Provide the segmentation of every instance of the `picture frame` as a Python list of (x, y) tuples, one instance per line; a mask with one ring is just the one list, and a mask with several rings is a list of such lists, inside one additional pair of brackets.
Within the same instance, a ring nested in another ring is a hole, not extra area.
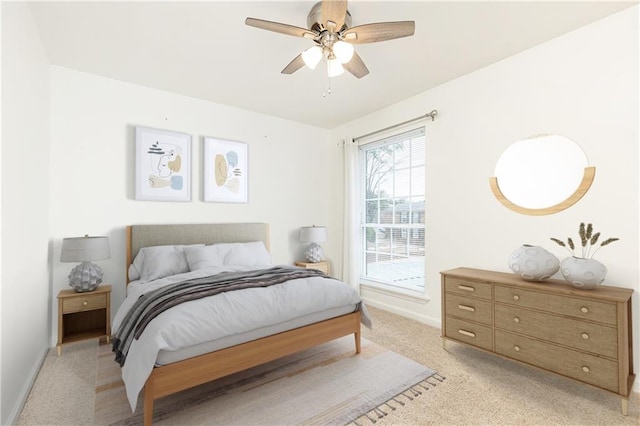
[(204, 182), (203, 189), (205, 202), (244, 203), (248, 203), (248, 147), (246, 143), (210, 137), (204, 137)]
[(135, 200), (186, 202), (191, 200), (191, 135), (180, 132), (140, 126), (136, 126), (135, 193)]

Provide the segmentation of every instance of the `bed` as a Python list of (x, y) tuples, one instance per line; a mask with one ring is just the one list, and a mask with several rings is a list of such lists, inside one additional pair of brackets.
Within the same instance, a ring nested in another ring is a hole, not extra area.
[[(269, 251), (269, 225), (261, 223), (237, 223), (233, 224), (142, 225), (127, 226), (126, 231), (127, 297), (114, 318), (114, 348), (117, 360), (121, 354), (124, 325), (144, 292), (166, 292), (166, 288), (175, 287), (205, 279), (218, 280), (243, 274), (275, 274), (274, 270), (280, 269), (296, 278), (265, 287), (243, 289), (184, 303), (162, 312), (152, 319), (136, 339), (132, 339), (126, 360), (119, 359), (131, 407), (135, 409), (138, 393), (143, 389), (144, 425), (152, 424), (154, 400), (350, 334), (354, 335), (355, 353), (360, 353), (360, 324), (371, 325), (366, 310), (355, 290), (340, 281), (325, 277), (300, 275), (314, 272), (294, 267), (268, 265), (263, 251)], [(165, 253), (168, 248), (185, 254), (189, 271), (175, 274), (164, 271), (159, 279), (151, 269), (149, 281), (140, 276), (141, 258), (151, 265), (150, 253)], [(232, 259), (234, 254), (249, 263), (240, 266), (214, 265), (207, 263), (211, 258), (201, 254), (226, 249), (224, 259)], [(219, 323), (208, 323), (209, 318), (193, 320), (200, 309), (205, 316), (214, 311), (225, 319)], [(259, 311), (258, 326), (245, 319), (247, 312)], [(272, 300), (253, 301), (257, 294), (278, 298), (277, 306)], [(191, 322), (196, 323), (197, 331), (172, 330), (177, 327), (192, 327)], [(295, 305), (295, 312), (289, 313), (282, 305)], [(339, 294), (323, 294), (336, 288)], [(170, 328), (177, 336), (167, 338)]]

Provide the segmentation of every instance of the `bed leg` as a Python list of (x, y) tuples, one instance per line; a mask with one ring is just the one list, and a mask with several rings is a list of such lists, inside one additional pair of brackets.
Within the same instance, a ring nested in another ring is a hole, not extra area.
[(144, 405), (143, 410), (144, 414), (144, 426), (151, 426), (153, 417), (153, 407), (154, 403), (153, 394), (153, 387), (148, 381), (144, 389)]
[(361, 333), (362, 332), (358, 331), (354, 333), (356, 352), (358, 354), (362, 353), (361, 352)]

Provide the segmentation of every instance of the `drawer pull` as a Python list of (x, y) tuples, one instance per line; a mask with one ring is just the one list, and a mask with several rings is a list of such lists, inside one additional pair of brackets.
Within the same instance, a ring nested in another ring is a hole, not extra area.
[(462, 285), (458, 285), (458, 289), (465, 291), (474, 292), (475, 290), (475, 288), (473, 287)]
[(84, 300), (86, 301), (83, 301), (82, 305), (85, 306), (89, 305), (88, 304), (88, 301)]
[(459, 304), (458, 307), (459, 309), (471, 312), (475, 312), (475, 308), (470, 306)]
[(514, 348), (515, 351), (518, 352), (519, 352), (521, 348), (517, 345), (515, 345)]
[(520, 296), (519, 295), (515, 295), (514, 294), (513, 299), (516, 301), (520, 300)]
[(458, 332), (463, 335), (466, 336), (470, 337), (475, 338), (475, 333), (470, 332), (465, 330), (459, 329)]
[(590, 368), (587, 366), (583, 366), (582, 369), (583, 372), (588, 373), (590, 372)]
[(582, 332), (581, 337), (586, 340), (589, 339), (589, 335), (587, 333), (583, 333)]
[(580, 311), (583, 313), (588, 313), (589, 311), (589, 309), (588, 308), (583, 306), (584, 307), (581, 307)]
[(513, 320), (515, 323), (519, 323), (520, 321), (521, 320), (517, 317), (514, 317)]

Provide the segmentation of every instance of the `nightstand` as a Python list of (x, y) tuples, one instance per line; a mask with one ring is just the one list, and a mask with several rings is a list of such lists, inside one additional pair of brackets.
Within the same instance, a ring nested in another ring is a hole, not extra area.
[(311, 262), (306, 262), (296, 261), (294, 265), (308, 269), (315, 269), (325, 273), (325, 274), (330, 275), (330, 265), (328, 261), (322, 261), (313, 263)]
[(111, 331), (110, 322), (110, 305), (111, 285), (101, 285), (93, 291), (80, 293), (73, 290), (61, 290), (58, 295), (58, 330), (57, 353), (61, 354), (62, 345), (69, 343), (88, 339), (106, 337), (107, 343), (109, 343)]

